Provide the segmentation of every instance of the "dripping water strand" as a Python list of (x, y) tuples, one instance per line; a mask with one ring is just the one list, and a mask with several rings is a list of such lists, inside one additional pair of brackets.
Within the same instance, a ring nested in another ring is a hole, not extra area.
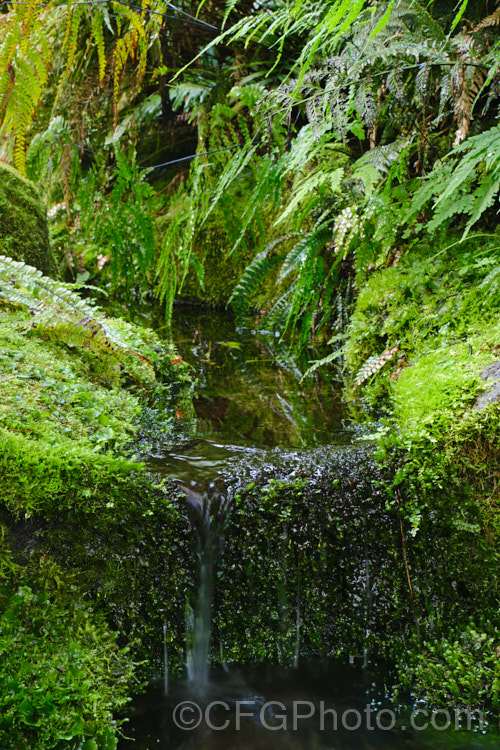
[(224, 540), (224, 529), (229, 503), (227, 496), (214, 497), (204, 496), (198, 503), (190, 502), (195, 514), (195, 523), (198, 533), (199, 582), (194, 607), (187, 606), (187, 644), (186, 663), (189, 680), (198, 687), (204, 687), (208, 681), (210, 644), (212, 620), (212, 606), (214, 590), (214, 571)]
[(168, 694), (168, 664), (167, 641), (167, 625), (165, 621), (163, 624), (163, 654), (164, 676), (164, 695), (167, 696)]

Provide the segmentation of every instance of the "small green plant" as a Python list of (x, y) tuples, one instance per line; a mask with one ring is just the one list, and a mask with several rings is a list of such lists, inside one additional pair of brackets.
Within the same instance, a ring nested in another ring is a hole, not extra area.
[(462, 632), (453, 633), (446, 637), (430, 642), (426, 642), (412, 653), (412, 663), (404, 674), (403, 681), (431, 706), (448, 706), (499, 711), (500, 704), (500, 634), (491, 624), (487, 624), (486, 631), (470, 623)]
[(128, 686), (133, 677), (134, 667), (128, 656), (128, 649), (118, 648), (115, 637), (109, 632), (102, 619), (80, 600), (76, 592), (56, 575), (50, 589), (37, 589), (25, 582), (12, 590), (13, 581), (1, 584), (0, 615), (0, 655), (2, 666), (0, 673), (0, 744), (4, 747), (15, 747), (24, 750), (45, 750), (50, 747), (83, 748), (87, 750), (113, 750), (116, 746), (116, 722), (112, 715), (128, 702)]

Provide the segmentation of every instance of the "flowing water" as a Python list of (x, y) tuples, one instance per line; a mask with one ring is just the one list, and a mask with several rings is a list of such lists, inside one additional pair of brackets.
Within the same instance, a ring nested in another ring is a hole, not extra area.
[(224, 541), (225, 526), (228, 498), (220, 496), (204, 496), (202, 503), (192, 499), (188, 494), (187, 501), (192, 504), (194, 512), (194, 523), (197, 528), (197, 552), (199, 572), (199, 581), (194, 608), (188, 605), (186, 623), (187, 642), (186, 655), (186, 668), (188, 680), (198, 688), (206, 688), (209, 676), (209, 663), (214, 577), (218, 560)]
[[(168, 676), (167, 624), (159, 635), (163, 644), (164, 675), (136, 700), (119, 750), (202, 748), (209, 750), (279, 748), (294, 750), (349, 749), (468, 750), (497, 747), (499, 741), (475, 722), (469, 731), (454, 726), (454, 716), (445, 732), (443, 715), (434, 724), (422, 713), (412, 720), (410, 709), (392, 697), (390, 669), (375, 662), (377, 643), (401, 620), (399, 637), (405, 639), (412, 618), (407, 585), (402, 564), (400, 529), (386, 510), (386, 499), (370, 454), (357, 448), (358, 430), (350, 424), (335, 380), (320, 379), (301, 384), (297, 366), (269, 331), (238, 332), (229, 316), (181, 307), (174, 318), (173, 336), (182, 357), (192, 365), (198, 379), (193, 413), (178, 413), (175, 439), (156, 443), (147, 462), (156, 474), (174, 480), (184, 493), (193, 531), (192, 556), (197, 572), (195, 589), (185, 609), (185, 676)], [(414, 596), (426, 601), (436, 593), (429, 589), (451, 562), (439, 556), (443, 543), (438, 537), (427, 559), (412, 561)], [(317, 653), (344, 653), (344, 657), (315, 659)], [(241, 666), (238, 662), (257, 662), (261, 665)], [(243, 492), (250, 481), (256, 489)]]
[[(148, 455), (148, 462), (153, 471), (176, 481), (185, 493), (193, 511), (194, 525), (197, 530), (198, 588), (194, 605), (187, 605), (186, 622), (186, 670), (190, 682), (198, 687), (207, 685), (212, 614), (214, 576), (218, 554), (223, 543), (225, 516), (236, 487), (243, 485), (265, 467), (272, 474), (279, 468), (283, 476), (289, 476), (311, 461), (311, 448), (320, 446), (327, 455), (330, 446), (350, 445), (354, 434), (344, 417), (337, 383), (317, 379), (309, 388), (301, 385), (297, 364), (276, 341), (276, 337), (269, 331), (237, 331), (231, 316), (199, 309), (180, 307), (174, 317), (172, 334), (179, 353), (196, 370), (197, 384), (193, 415), (177, 414), (176, 444), (157, 444), (155, 453)], [(300, 648), (300, 609), (296, 606), (296, 639), (294, 663), (298, 663)]]

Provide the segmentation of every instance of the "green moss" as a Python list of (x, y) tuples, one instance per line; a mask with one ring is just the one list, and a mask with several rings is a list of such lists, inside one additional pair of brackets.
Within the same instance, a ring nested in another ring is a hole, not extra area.
[[(366, 280), (358, 295), (349, 330), (345, 351), (354, 382), (370, 357), (375, 367), (354, 392), (373, 406), (385, 402), (386, 418), (378, 434), (379, 447), (378, 458), (389, 474), (388, 502), (399, 511), (402, 522), (411, 534), (407, 541), (410, 571), (414, 581), (426, 555), (434, 559), (434, 566), (442, 555), (449, 557), (441, 575), (455, 586), (454, 571), (460, 567), (461, 544), (475, 543), (477, 559), (484, 555), (491, 562), (475, 574), (471, 571), (459, 593), (465, 612), (457, 612), (454, 620), (442, 606), (420, 620), (420, 629), (433, 635), (423, 647), (421, 640), (400, 656), (399, 671), (402, 681), (432, 705), (463, 706), (499, 711), (498, 678), (496, 649), (500, 630), (494, 600), (487, 601), (490, 592), (498, 591), (497, 559), (500, 530), (499, 496), (500, 460), (500, 406), (493, 403), (480, 412), (472, 408), (479, 392), (488, 385), (480, 377), (485, 366), (500, 359), (500, 325), (497, 318), (500, 301), (500, 266), (496, 238), (484, 242), (482, 237), (460, 244), (413, 246), (395, 267), (379, 269)], [(448, 538), (443, 549), (430, 550), (428, 532), (439, 523)], [(468, 598), (472, 606), (468, 616), (489, 622), (488, 628), (470, 626), (465, 610)], [(466, 591), (474, 580), (489, 594), (470, 598)], [(397, 345), (398, 353), (383, 364), (379, 359), (383, 351)]]
[(38, 268), (45, 274), (51, 276), (56, 276), (56, 264), (49, 243), (46, 209), (34, 185), (13, 168), (0, 161), (0, 253)]
[(127, 701), (128, 686), (135, 670), (127, 649), (120, 649), (102, 618), (83, 602), (77, 588), (63, 580), (62, 573), (57, 567), (42, 558), (36, 568), (23, 570), (21, 574), (2, 582), (0, 589), (0, 655), (2, 666), (0, 673), (0, 744), (4, 747), (15, 747), (21, 750), (44, 750), (49, 747), (75, 748), (84, 746), (98, 750), (113, 750), (116, 746), (116, 713)]
[(30, 314), (0, 308), (0, 370), (2, 377), (0, 384), (0, 426), (14, 433), (51, 445), (63, 445), (68, 451), (76, 442), (82, 452), (94, 452), (106, 449), (119, 450), (127, 444), (136, 431), (132, 423), (137, 422), (141, 407), (137, 397), (113, 386), (97, 358), (89, 353), (44, 339), (34, 331), (29, 332)]
[(78, 509), (90, 515), (100, 506), (114, 507), (114, 503), (127, 491), (127, 487), (137, 482), (141, 467), (120, 457), (92, 454), (76, 441), (62, 440), (57, 446), (13, 434), (6, 430), (0, 430), (2, 483), (1, 487), (3, 504), (17, 517), (28, 518), (36, 514), (42, 514), (45, 519), (55, 518), (63, 509)]
[(432, 309), (434, 295), (442, 284), (440, 277), (444, 267), (439, 263), (430, 263), (427, 257), (433, 253), (428, 247), (421, 247), (408, 252), (397, 267), (384, 268), (371, 274), (359, 290), (354, 310), (349, 323), (348, 336), (344, 349), (347, 363), (353, 373), (360, 369), (370, 356), (381, 354), (385, 347), (405, 337), (407, 332)]
[(500, 358), (500, 328), (497, 311), (500, 303), (498, 249), (494, 240), (484, 245), (474, 242), (466, 248), (453, 243), (444, 248), (424, 246), (411, 248), (396, 267), (382, 269), (371, 276), (360, 291), (350, 326), (346, 352), (354, 377), (369, 357), (377, 358), (385, 349), (398, 345), (399, 352), (354, 390), (355, 395), (362, 394), (374, 405), (385, 397), (390, 421), (381, 433), (381, 456), (399, 466), (396, 476), (399, 483), (404, 476), (413, 499), (410, 505), (427, 495), (426, 503), (432, 508), (432, 492), (447, 482), (459, 481), (474, 489), (484, 514), (484, 522), (500, 530), (500, 514), (492, 512), (498, 489), (500, 414), (497, 406), (491, 405), (481, 414), (472, 408), (478, 393), (488, 385), (479, 378), (485, 366)]
[[(345, 354), (354, 379), (370, 357), (377, 359), (385, 349), (397, 346), (398, 352), (354, 390), (355, 396), (362, 393), (374, 404), (383, 396), (389, 400), (389, 409), (403, 438), (409, 442), (420, 440), (443, 446), (452, 443), (451, 437), (459, 430), (462, 449), (466, 441), (465, 432), (470, 429), (471, 450), (477, 439), (476, 422), (484, 427), (485, 419), (470, 412), (478, 392), (487, 386), (479, 377), (485, 366), (497, 360), (500, 352), (500, 326), (497, 313), (499, 302), (499, 269), (496, 243), (483, 245), (474, 244), (468, 249), (453, 244), (441, 249), (429, 246), (414, 247), (402, 258), (398, 266), (379, 270), (369, 277), (359, 293), (351, 320)], [(498, 418), (495, 408), (489, 407), (487, 419), (496, 422)]]
[[(483, 384), (479, 377), (484, 366), (492, 361), (492, 355), (489, 351), (481, 350), (483, 335), (464, 341), (438, 346), (427, 353), (419, 353), (410, 358), (408, 367), (403, 368), (399, 376), (391, 385), (391, 398), (394, 408), (394, 415), (402, 431), (409, 435), (416, 435), (439, 421), (442, 429), (450, 425), (470, 407)], [(490, 338), (487, 334), (494, 331), (489, 328), (485, 337)], [(471, 357), (469, 345), (473, 352)]]
[[(395, 404), (399, 426), (403, 431), (436, 409), (449, 410), (471, 402), (480, 385), (479, 376), (482, 368), (498, 356), (496, 348), (500, 342), (500, 329), (497, 323), (497, 310), (500, 303), (497, 246), (492, 242), (484, 246), (478, 244), (463, 248), (453, 244), (441, 249), (437, 246), (422, 245), (409, 249), (396, 267), (384, 268), (373, 273), (360, 289), (350, 323), (344, 353), (354, 381), (358, 378), (370, 358), (374, 360), (373, 374), (364, 379), (361, 387), (355, 389), (356, 395), (362, 392), (373, 402), (384, 394)], [(399, 350), (379, 368), (377, 359), (384, 351), (396, 346)]]
[[(130, 511), (139, 500), (137, 487), (146, 483), (146, 473), (134, 457), (132, 446), (140, 437), (143, 447), (160, 431), (163, 442), (173, 426), (173, 412), (179, 397), (187, 415), (192, 407), (185, 365), (169, 346), (156, 353), (159, 378), (154, 395), (128, 392), (114, 376), (111, 381), (99, 358), (90, 352), (45, 339), (28, 327), (29, 319), (27, 313), (0, 308), (0, 340), (2, 347), (0, 358), (0, 490), (3, 504), (15, 518), (29, 518), (37, 515), (50, 522), (66, 511), (90, 520), (95, 513), (128, 505)], [(146, 490), (144, 508), (152, 498)]]
[(113, 384), (99, 379), (99, 360), (88, 353), (43, 339), (34, 332), (27, 333), (28, 314), (4, 308), (0, 313), (0, 340), (3, 348), (0, 357), (0, 434), (2, 474), (2, 497), (5, 504), (19, 515), (30, 515), (43, 509), (47, 512), (65, 498), (67, 502), (85, 502), (85, 495), (90, 496), (98, 483), (109, 481), (112, 474), (123, 475), (137, 470), (137, 466), (119, 456), (134, 436), (141, 408), (138, 398)]

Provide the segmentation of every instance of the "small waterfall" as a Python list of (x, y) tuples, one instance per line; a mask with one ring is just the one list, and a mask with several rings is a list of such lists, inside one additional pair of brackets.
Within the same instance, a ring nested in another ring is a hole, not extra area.
[(210, 640), (212, 620), (212, 609), (214, 578), (214, 570), (223, 541), (224, 524), (228, 506), (227, 498), (223, 497), (212, 498), (205, 496), (198, 502), (190, 502), (194, 513), (194, 520), (198, 536), (199, 584), (194, 609), (188, 605), (186, 622), (187, 638), (187, 644), (186, 663), (189, 680), (197, 686), (203, 687), (208, 681)]
[[(206, 545), (202, 551), (202, 558), (200, 562), (200, 581), (194, 610), (189, 608), (187, 625), (188, 629), (187, 668), (189, 679), (198, 685), (206, 685), (208, 678), (208, 669), (211, 623), (211, 615), (213, 592), (213, 563), (210, 545)], [(207, 539), (211, 536), (207, 534)]]

